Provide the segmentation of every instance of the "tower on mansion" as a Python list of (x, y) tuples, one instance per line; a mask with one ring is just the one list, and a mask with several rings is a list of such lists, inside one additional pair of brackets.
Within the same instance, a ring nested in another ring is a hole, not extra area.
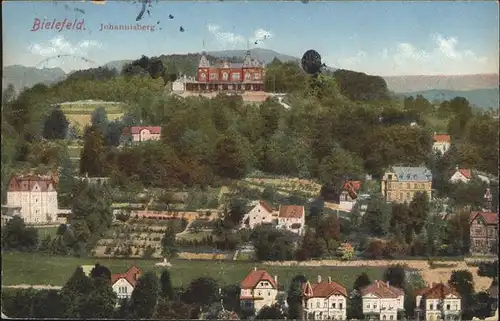
[(9, 182), (7, 194), (7, 205), (12, 206), (20, 207), (20, 215), (27, 224), (36, 224), (52, 222), (56, 221), (58, 208), (58, 204), (56, 187), (56, 183), (52, 177), (44, 176), (28, 175), (30, 176), (13, 176)]
[(196, 79), (184, 79), (184, 90), (189, 92), (204, 92), (227, 91), (264, 91), (264, 65), (251, 57), (249, 50), (247, 52), (243, 63), (231, 63), (227, 60), (220, 61), (212, 66), (203, 52), (198, 67)]

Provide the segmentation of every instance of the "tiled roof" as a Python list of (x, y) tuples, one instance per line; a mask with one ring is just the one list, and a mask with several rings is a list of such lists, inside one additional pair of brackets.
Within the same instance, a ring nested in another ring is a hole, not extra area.
[(499, 223), (498, 218), (499, 214), (494, 212), (471, 212), (470, 217), (470, 222), (471, 222), (477, 218), (479, 216), (482, 218), (485, 223), (489, 225), (494, 225)]
[(472, 177), (472, 171), (470, 169), (466, 169), (460, 168), (462, 169), (458, 169), (458, 170), (462, 175), (468, 179), (471, 179)]
[(134, 288), (136, 284), (139, 277), (141, 273), (140, 269), (134, 265), (132, 265), (127, 272), (124, 273), (114, 274), (111, 275), (111, 284), (115, 284), (118, 280), (125, 278), (123, 279), (126, 279)]
[(451, 140), (450, 135), (440, 134), (436, 135), (434, 135), (434, 141), (437, 142), (451, 142)]
[(124, 129), (123, 132), (124, 135), (133, 134), (139, 134), (142, 130), (146, 129), (147, 130), (152, 134), (161, 134), (161, 127), (159, 126), (132, 126)]
[(432, 173), (428, 168), (424, 167), (409, 167), (397, 166), (393, 166), (392, 169), (395, 174), (398, 181), (428, 181), (432, 180)]
[(368, 294), (373, 294), (380, 298), (396, 298), (405, 294), (403, 290), (390, 285), (386, 282), (376, 280), (373, 284), (369, 285), (361, 290), (362, 297)]
[(339, 294), (347, 297), (347, 292), (346, 288), (335, 282), (328, 282), (324, 281), (326, 282), (316, 283), (311, 285), (309, 282), (303, 285), (303, 291), (308, 298), (327, 298), (335, 294)]
[(451, 294), (460, 298), (460, 295), (456, 290), (449, 286), (444, 284), (445, 283), (439, 283), (432, 286), (433, 287), (428, 287), (421, 289), (416, 292), (416, 295), (425, 296), (426, 299), (443, 299), (450, 294)]
[(304, 208), (303, 206), (293, 205), (280, 205), (279, 212), (279, 217), (284, 218), (299, 218), (303, 216), (304, 214)]
[(260, 281), (266, 281), (270, 282), (272, 286), (276, 289), (278, 288), (277, 283), (265, 270), (252, 270), (240, 283), (240, 287), (243, 289), (254, 289)]
[(264, 209), (270, 213), (274, 212), (273, 211), (272, 207), (266, 202), (262, 200), (260, 200), (259, 203)]
[(41, 192), (47, 192), (51, 184), (54, 191), (56, 188), (56, 182), (52, 177), (48, 176), (29, 175), (27, 176), (12, 176), (9, 183), (8, 192), (22, 192), (31, 191), (34, 187), (36, 183), (40, 188)]

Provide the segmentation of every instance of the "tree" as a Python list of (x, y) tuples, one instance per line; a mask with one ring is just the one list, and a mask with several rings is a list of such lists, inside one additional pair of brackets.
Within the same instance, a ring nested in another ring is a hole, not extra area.
[(304, 315), (303, 304), (303, 293), (302, 291), (303, 285), (307, 283), (307, 278), (303, 275), (296, 275), (292, 280), (289, 289), (287, 298), (288, 310), (288, 319), (303, 319)]
[(479, 264), (477, 274), (484, 277), (494, 278), (498, 277), (498, 260), (494, 260), (496, 261), (490, 262), (486, 261)]
[(353, 286), (353, 289), (359, 291), (363, 288), (371, 284), (371, 282), (369, 276), (364, 272), (360, 274), (356, 279)]
[(82, 267), (80, 265), (68, 280), (61, 290), (61, 295), (67, 300), (68, 304), (66, 312), (65, 317), (70, 318), (77, 318), (81, 316), (83, 311), (81, 311), (85, 309), (85, 300), (90, 294), (92, 290), (92, 282), (85, 274)]
[(243, 152), (236, 139), (230, 136), (225, 136), (218, 140), (215, 147), (214, 165), (217, 174), (220, 176), (225, 178), (238, 179), (244, 176), (247, 171), (247, 164)]
[(281, 309), (278, 305), (274, 305), (272, 306), (266, 306), (261, 309), (255, 318), (255, 319), (259, 320), (264, 319), (285, 319), (284, 315)]
[(223, 286), (221, 293), (222, 297), (222, 300), (224, 307), (225, 310), (239, 312), (241, 308), (240, 301), (240, 296), (241, 292), (240, 285), (238, 284), (230, 284), (232, 285), (227, 285)]
[(473, 315), (474, 291), (474, 282), (473, 277), (471, 272), (467, 270), (458, 270), (452, 272), (451, 276), (448, 282), (449, 285), (455, 289), (461, 295), (462, 299), (462, 309), (463, 313), (462, 315), (463, 319), (467, 320), (471, 320)]
[(293, 232), (277, 230), (276, 229), (263, 226), (257, 228), (252, 231), (251, 240), (255, 250), (255, 255), (258, 261), (277, 260), (283, 261), (295, 258), (294, 237)]
[(410, 219), (412, 223), (413, 230), (418, 234), (420, 233), (426, 222), (426, 220), (430, 210), (429, 198), (426, 192), (417, 192), (414, 196), (412, 200), (409, 205), (409, 209)]
[(359, 156), (341, 148), (335, 148), (330, 155), (322, 159), (319, 165), (318, 172), (320, 180), (323, 184), (330, 184), (336, 186), (340, 184), (343, 185), (346, 175), (355, 177), (361, 175), (363, 172), (363, 163)]
[(390, 224), (391, 215), (390, 211), (391, 211), (390, 205), (387, 204), (382, 198), (376, 197), (372, 197), (369, 201), (367, 207), (366, 212), (362, 218), (362, 224), (369, 233), (374, 236), (384, 236), (388, 233)]
[(2, 228), (2, 249), (5, 250), (31, 251), (36, 249), (39, 243), (39, 239), (38, 230), (34, 228), (27, 227), (22, 218), (18, 216), (14, 216), (11, 220), (9, 220), (4, 228)]
[(91, 177), (98, 177), (103, 176), (104, 164), (104, 136), (100, 128), (95, 126), (91, 126), (86, 129), (84, 136), (84, 143), (80, 159), (80, 174), (87, 174)]
[(97, 263), (96, 263), (94, 268), (91, 270), (90, 277), (93, 278), (102, 278), (111, 282), (111, 274), (110, 270), (106, 267)]
[(50, 140), (55, 139), (63, 140), (67, 138), (69, 123), (64, 113), (58, 105), (51, 112), (48, 116), (44, 123), (43, 132), (43, 137)]
[[(80, 317), (85, 319), (90, 318), (108, 318), (113, 315), (115, 309), (117, 297), (116, 293), (113, 291), (110, 280), (108, 280), (106, 276), (99, 275), (92, 278), (92, 289), (87, 297), (85, 297), (82, 306)], [(93, 273), (97, 269), (106, 268), (101, 266), (93, 269)]]
[(166, 298), (168, 300), (172, 300), (174, 299), (174, 295), (170, 272), (166, 269), (162, 271), (160, 279), (161, 291), (160, 293), (162, 297)]
[(102, 134), (106, 137), (108, 133), (108, 129), (109, 121), (107, 115), (107, 113), (104, 107), (98, 107), (92, 112), (91, 117), (91, 126), (94, 127), (99, 128)]
[(405, 286), (405, 270), (404, 266), (400, 265), (392, 265), (386, 269), (384, 273), (384, 281), (389, 282), (390, 285), (396, 287), (403, 289)]
[(208, 277), (201, 277), (192, 281), (182, 296), (182, 301), (189, 304), (195, 304), (201, 306), (208, 306), (215, 302), (219, 301), (219, 286), (216, 280), (212, 278)]
[(170, 227), (169, 226), (166, 230), (161, 242), (162, 246), (162, 254), (165, 258), (169, 259), (175, 256), (177, 252), (177, 250), (175, 242), (175, 234), (174, 230)]
[(142, 276), (140, 277), (132, 293), (130, 301), (130, 311), (131, 315), (135, 318), (151, 318), (154, 314), (157, 303), (159, 290), (158, 284), (158, 280), (154, 272), (147, 272)]

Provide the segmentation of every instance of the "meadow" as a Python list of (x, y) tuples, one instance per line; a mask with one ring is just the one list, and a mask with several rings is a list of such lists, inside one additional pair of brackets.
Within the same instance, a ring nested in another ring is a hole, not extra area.
[(75, 102), (65, 103), (61, 104), (61, 108), (72, 125), (77, 124), (82, 128), (91, 122), (91, 115), (94, 110), (99, 107), (103, 107), (106, 111), (108, 119), (110, 121), (121, 118), (125, 109), (124, 104), (116, 102), (107, 102), (93, 101), (91, 102)]
[[(382, 278), (385, 267), (368, 267), (364, 266), (356, 267), (329, 267), (321, 266), (317, 267), (295, 266), (266, 266), (255, 262), (235, 261), (214, 261), (209, 263), (205, 260), (190, 260), (172, 259), (170, 269), (174, 286), (186, 286), (193, 279), (204, 276), (211, 276), (223, 284), (233, 284), (238, 283), (255, 267), (264, 269), (272, 275), (277, 275), (279, 283), (286, 289), (290, 280), (295, 276), (301, 274), (314, 281), (320, 274), (324, 280), (329, 276), (335, 281), (350, 289), (358, 275), (364, 272), (368, 274), (371, 280)], [(105, 265), (114, 273), (125, 272), (133, 263), (143, 271), (155, 271), (159, 276), (163, 268), (153, 266), (160, 260), (127, 259), (107, 258), (100, 259), (50, 256), (36, 253), (2, 253), (2, 284), (7, 285), (29, 284), (34, 285), (48, 285), (63, 286), (78, 265), (91, 265), (98, 263)]]

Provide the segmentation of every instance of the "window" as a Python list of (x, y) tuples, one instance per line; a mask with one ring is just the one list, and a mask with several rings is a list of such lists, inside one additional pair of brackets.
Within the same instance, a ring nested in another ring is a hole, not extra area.
[(210, 80), (218, 80), (218, 74), (216, 73), (210, 73)]
[(271, 294), (272, 293), (268, 292), (268, 296), (271, 296)]
[(328, 303), (326, 300), (324, 303), (324, 308), (327, 308), (328, 307)]
[(393, 320), (393, 316), (392, 315), (388, 318), (391, 320)]
[(245, 75), (245, 80), (250, 80), (251, 78), (251, 74), (248, 72), (246, 72)]
[(387, 316), (386, 318), (386, 315), (383, 315), (383, 320), (386, 320)]
[(231, 75), (231, 79), (234, 81), (239, 81), (240, 79), (240, 73), (232, 73)]
[(223, 72), (222, 77), (224, 81), (227, 81), (229, 77), (229, 74), (227, 72)]
[(317, 308), (320, 308), (320, 302), (318, 300), (317, 304)]
[(392, 187), (392, 183), (390, 182), (388, 182), (387, 187), (389, 189), (393, 188)]
[(407, 189), (410, 189), (411, 188), (410, 183), (407, 183), (406, 186)]
[(402, 201), (404, 197), (403, 198), (403, 193), (400, 193), (399, 198), (401, 201)]
[(393, 179), (391, 174), (388, 175), (388, 180), (392, 180)]
[(203, 79), (203, 81), (206, 80), (206, 74), (205, 73), (201, 73), (200, 77), (202, 81)]
[(332, 308), (335, 309), (336, 307), (336, 303), (332, 303)]
[(374, 304), (373, 307), (375, 310), (377, 308), (377, 304)]
[(418, 189), (418, 184), (415, 183), (414, 185), (414, 189)]
[(261, 291), (258, 291), (258, 296), (261, 296)]
[(343, 303), (339, 303), (339, 309), (343, 309)]
[(446, 310), (450, 310), (451, 307), (450, 304), (447, 304), (446, 306)]
[(390, 200), (392, 196), (392, 193), (390, 192), (387, 193), (387, 198)]
[(432, 304), (429, 305), (429, 310), (433, 310), (434, 309), (434, 305)]
[(411, 198), (411, 196), (409, 192), (406, 193), (406, 198), (409, 199)]
[(366, 307), (368, 309), (370, 309), (370, 304), (367, 304)]

